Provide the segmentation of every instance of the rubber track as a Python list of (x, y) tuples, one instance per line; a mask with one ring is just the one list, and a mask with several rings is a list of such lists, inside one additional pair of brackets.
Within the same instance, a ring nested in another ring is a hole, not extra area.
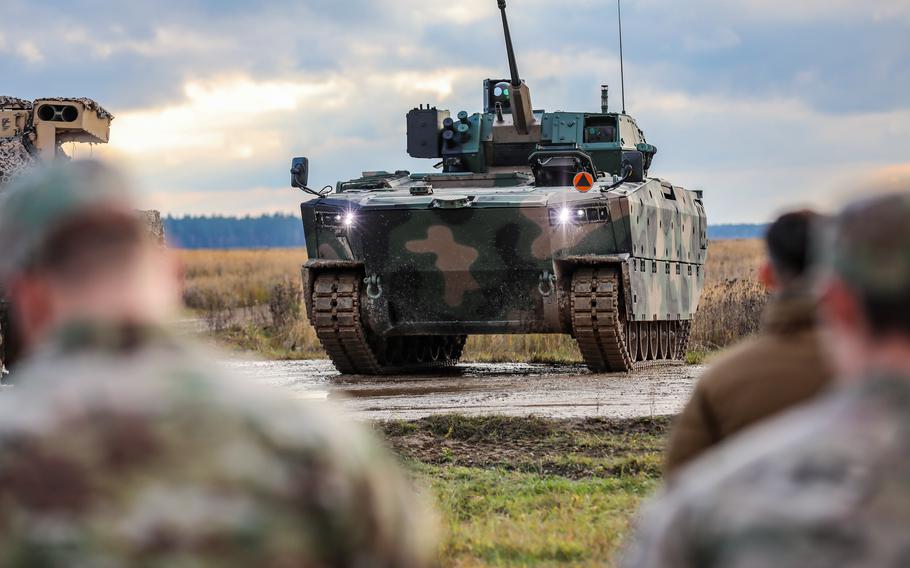
[[(435, 341), (450, 342), (452, 357), (433, 361), (408, 360), (401, 364), (389, 365), (383, 361), (369, 340), (361, 318), (361, 274), (351, 271), (326, 271), (319, 274), (314, 281), (312, 303), (312, 322), (319, 340), (338, 371), (344, 374), (362, 374), (377, 375), (413, 372), (451, 366), (457, 363), (462, 354), (466, 338), (462, 336), (442, 337), (418, 337), (400, 338), (406, 342)], [(405, 348), (407, 356), (414, 357), (413, 350)], [(413, 347), (421, 347), (419, 343)]]
[(586, 365), (594, 372), (626, 372), (632, 370), (634, 366), (626, 344), (620, 318), (619, 301), (620, 286), (618, 276), (615, 269), (602, 267), (582, 267), (577, 269), (572, 278), (571, 303), (571, 318), (576, 339)]
[(677, 348), (677, 358), (671, 359), (633, 361), (627, 345), (625, 328), (621, 316), (620, 277), (617, 269), (609, 267), (581, 267), (573, 274), (571, 294), (571, 318), (575, 337), (586, 365), (594, 372), (628, 372), (633, 370), (680, 363), (684, 358), (690, 330), (690, 322), (669, 322), (679, 325), (681, 348)]

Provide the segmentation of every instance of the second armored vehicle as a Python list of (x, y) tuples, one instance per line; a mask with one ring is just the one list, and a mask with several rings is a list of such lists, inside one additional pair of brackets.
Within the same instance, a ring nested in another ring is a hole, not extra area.
[[(48, 98), (31, 101), (0, 95), (0, 195), (5, 186), (32, 167), (58, 159), (69, 159), (61, 147), (65, 142), (97, 144), (108, 142), (112, 115), (96, 102), (87, 98)], [(8, 304), (0, 290), (0, 376), (17, 359), (18, 351), (14, 334), (10, 332), (12, 323)], [(153, 237), (163, 244), (164, 236), (160, 215), (156, 210), (139, 212)]]
[(532, 109), (528, 86), (519, 78), (503, 0), (499, 1), (512, 77), (484, 81), (484, 112), (456, 114), (434, 108), (416, 108), (407, 114), (407, 151), (413, 157), (437, 160), (441, 173), (365, 172), (361, 178), (338, 183), (333, 194), (323, 194), (307, 188), (308, 159), (294, 158), (291, 184), (316, 195), (301, 206), (309, 260), (303, 267), (307, 312), (326, 351), (341, 373), (382, 374), (450, 365), (459, 359), (468, 334), (571, 333), (588, 367), (594, 372), (627, 372), (643, 362), (682, 359), (703, 286), (706, 254), (706, 218), (701, 195), (647, 175), (656, 150), (629, 114), (609, 112), (606, 87), (602, 92), (600, 112), (547, 112)]

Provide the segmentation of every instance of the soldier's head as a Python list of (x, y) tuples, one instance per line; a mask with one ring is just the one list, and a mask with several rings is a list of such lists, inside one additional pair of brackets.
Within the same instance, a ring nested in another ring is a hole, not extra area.
[(76, 322), (157, 324), (172, 314), (179, 300), (179, 274), (175, 263), (152, 238), (136, 210), (128, 181), (119, 172), (100, 162), (79, 161), (57, 164), (31, 172), (12, 185), (0, 200), (0, 282), (10, 300), (23, 346), (28, 349), (59, 328)]
[(851, 205), (825, 226), (823, 231), (820, 268), (823, 318), (828, 336), (827, 341), (834, 362), (843, 375), (858, 375), (875, 367), (901, 367), (910, 372), (910, 192), (868, 199)]
[(761, 266), (759, 275), (763, 284), (772, 291), (784, 289), (804, 280), (811, 262), (811, 246), (810, 241), (813, 227), (818, 220), (818, 214), (808, 210), (801, 210), (782, 215), (769, 226), (765, 238), (768, 260)]

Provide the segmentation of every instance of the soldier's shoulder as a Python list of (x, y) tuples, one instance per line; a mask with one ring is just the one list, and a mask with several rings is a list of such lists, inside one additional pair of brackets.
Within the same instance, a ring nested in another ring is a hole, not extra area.
[(742, 485), (749, 485), (756, 477), (773, 474), (773, 470), (784, 467), (788, 463), (805, 455), (804, 449), (813, 446), (819, 437), (827, 435), (836, 423), (841, 401), (830, 395), (810, 405), (796, 408), (747, 430), (730, 439), (687, 467), (676, 477), (672, 486), (664, 495), (664, 503), (674, 507), (696, 502), (703, 503), (716, 500), (726, 490), (735, 491)]
[(0, 428), (31, 428), (36, 421), (45, 424), (66, 422), (67, 417), (102, 411), (117, 414), (128, 414), (139, 420), (156, 421), (168, 416), (194, 415), (198, 422), (230, 422), (232, 430), (243, 424), (267, 437), (280, 440), (287, 446), (327, 446), (326, 439), (343, 440), (351, 445), (352, 452), (363, 446), (360, 431), (320, 405), (307, 403), (258, 380), (241, 378), (215, 354), (191, 343), (187, 345), (153, 344), (123, 355), (94, 351), (79, 351), (71, 353), (47, 352), (33, 358), (16, 372), (16, 385), (0, 404), (28, 410), (0, 412), (7, 420), (0, 422)]
[(760, 336), (755, 336), (741, 341), (709, 359), (706, 367), (699, 376), (699, 386), (703, 389), (712, 385), (716, 382), (726, 382), (732, 377), (740, 377), (745, 372), (750, 372), (755, 361), (764, 357), (768, 349), (768, 340)]

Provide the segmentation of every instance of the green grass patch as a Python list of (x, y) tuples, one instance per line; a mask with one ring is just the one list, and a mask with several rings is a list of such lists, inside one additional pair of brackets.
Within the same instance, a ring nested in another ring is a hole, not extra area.
[(628, 420), (592, 419), (554, 420), (532, 417), (525, 418), (442, 415), (414, 421), (393, 421), (377, 423), (376, 428), (388, 441), (416, 477), (432, 489), (443, 525), (440, 559), (442, 566), (585, 566), (609, 564), (628, 533), (630, 521), (641, 503), (660, 483), (662, 453), (670, 420), (664, 417)]
[(595, 565), (610, 561), (627, 535), (630, 521), (641, 502), (657, 485), (656, 479), (643, 475), (575, 480), (561, 477), (492, 469), (415, 465), (415, 471), (432, 486), (445, 529), (440, 551), (441, 564), (449, 566)]

